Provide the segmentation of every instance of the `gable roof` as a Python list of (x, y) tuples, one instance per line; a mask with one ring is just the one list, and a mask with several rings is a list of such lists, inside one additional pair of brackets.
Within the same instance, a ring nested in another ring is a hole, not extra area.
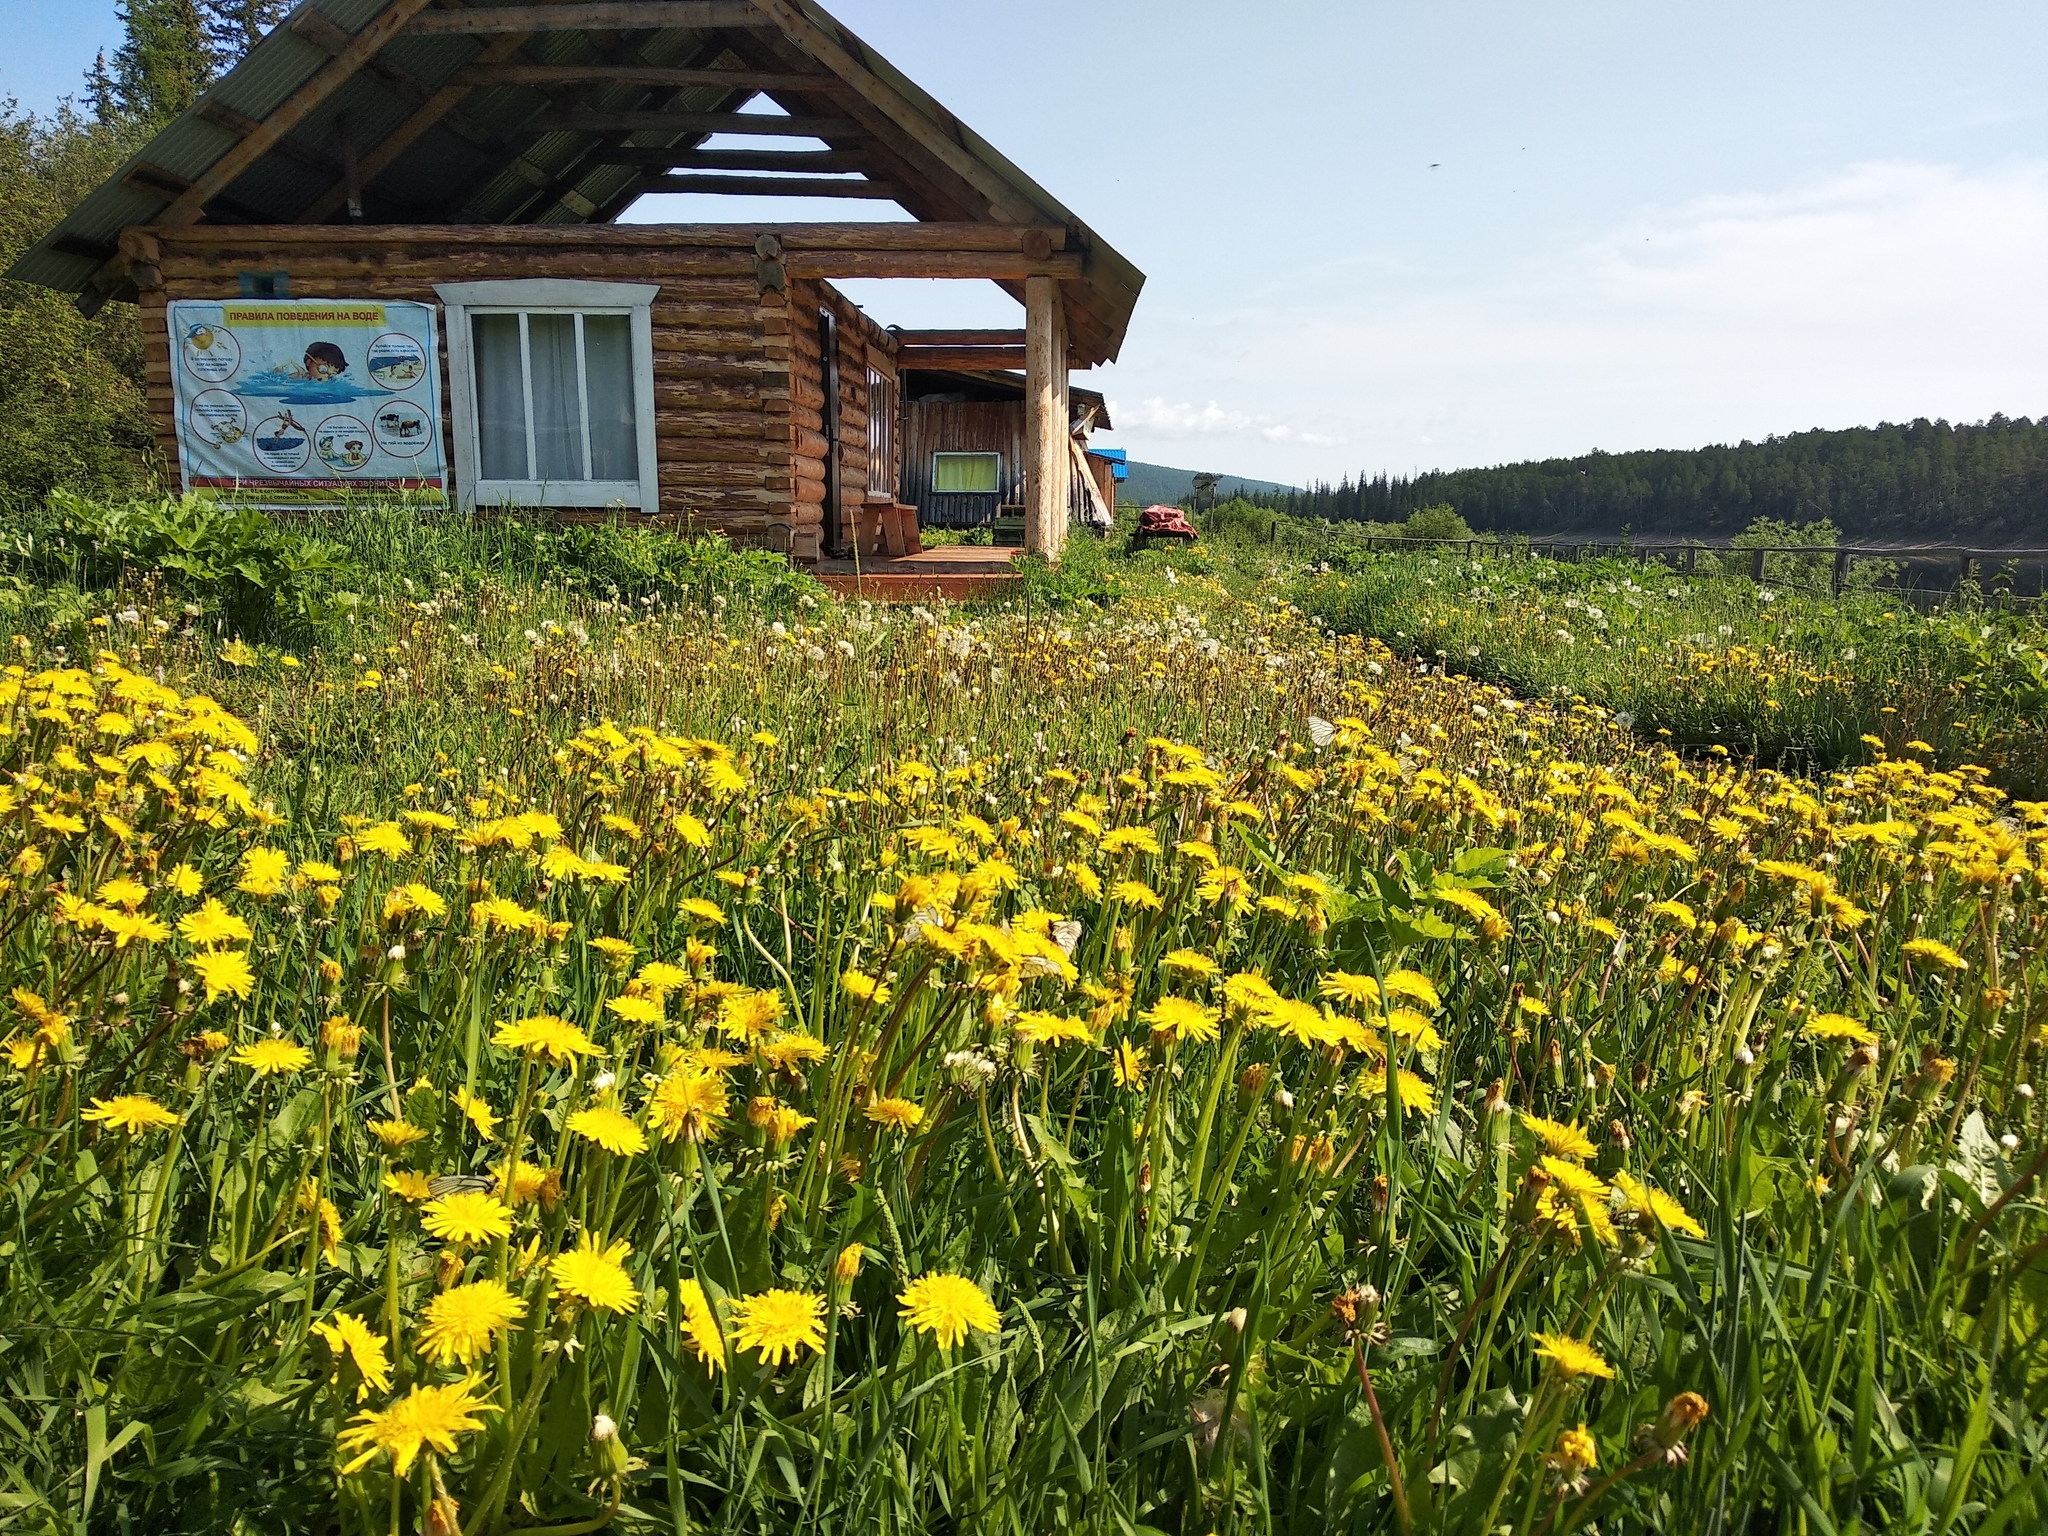
[[(453, 0), (302, 0), (291, 15), (18, 261), (8, 276), (79, 294), (88, 310), (127, 291), (117, 243), (124, 228), (169, 224), (312, 224), (349, 220), (352, 191), (367, 224), (508, 224), (611, 223), (646, 191), (734, 191), (892, 198), (919, 221), (1060, 225), (1083, 275), (1060, 280), (1075, 364), (1115, 359), (1144, 275), (979, 135), (811, 0)], [(704, 149), (710, 135), (822, 139), (827, 150)], [(788, 116), (739, 112), (762, 96)], [(774, 172), (742, 182), (727, 173)]]

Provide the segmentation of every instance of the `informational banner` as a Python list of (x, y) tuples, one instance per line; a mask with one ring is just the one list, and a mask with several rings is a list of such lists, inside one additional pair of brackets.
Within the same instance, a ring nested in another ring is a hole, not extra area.
[(407, 494), (432, 504), (446, 503), (447, 473), (443, 456), (434, 307), (414, 302), (305, 299), (173, 300), (168, 317), (181, 463), (186, 490), (247, 505), (285, 508), (330, 505), (370, 495)]

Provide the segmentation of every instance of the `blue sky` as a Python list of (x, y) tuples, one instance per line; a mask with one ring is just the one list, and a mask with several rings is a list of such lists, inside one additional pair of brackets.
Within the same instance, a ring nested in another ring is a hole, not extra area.
[[(2048, 412), (2048, 99), (2038, 69), (2048, 50), (2048, 7), (2034, 4), (1722, 0), (1714, 5), (1468, 0), (1452, 5), (1217, 0), (836, 0), (834, 12), (1030, 172), (1149, 274), (1120, 364), (1076, 380), (1108, 391), (1122, 442), (1138, 458), (1285, 480), (1712, 441), (1923, 415), (1963, 419)], [(12, 36), (0, 89), (45, 110), (119, 34), (102, 0), (8, 0)], [(883, 323), (1016, 325), (1017, 305), (989, 284), (864, 283), (856, 295)], [(847, 206), (663, 197), (643, 202), (635, 218), (845, 217)]]

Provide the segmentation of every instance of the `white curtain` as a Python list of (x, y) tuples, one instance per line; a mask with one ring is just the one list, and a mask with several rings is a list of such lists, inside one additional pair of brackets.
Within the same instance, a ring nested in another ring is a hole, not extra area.
[[(620, 315), (531, 312), (476, 315), (472, 327), (482, 479), (551, 482), (592, 481), (633, 482), (639, 479), (630, 318)], [(532, 391), (529, 429), (528, 386)]]

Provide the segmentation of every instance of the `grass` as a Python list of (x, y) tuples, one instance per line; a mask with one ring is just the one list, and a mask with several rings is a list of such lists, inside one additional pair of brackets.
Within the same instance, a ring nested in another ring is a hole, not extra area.
[[(1672, 747), (1613, 714), (1641, 643), (1731, 612), (1790, 654), (1822, 642), (1717, 588), (1657, 599), (1595, 585), (1620, 574), (1397, 558), (1325, 575), (1326, 550), (1147, 552), (1084, 542), (1011, 605), (972, 612), (849, 605), (723, 547), (606, 531), (561, 540), (370, 510), (332, 529), (325, 572), (267, 614), (233, 585), (56, 528), (16, 568), (14, 670), (0, 679), (0, 948), (6, 972), (0, 1514), (11, 1530), (210, 1530), (1312, 1531), (2006, 1532), (2043, 1522), (2042, 1123), (2032, 1085), (2048, 1042), (2048, 805), (2009, 799), (1987, 769), (1862, 741), (1814, 776)], [(1642, 596), (1644, 633), (1617, 637), (1563, 602)], [(1931, 650), (1952, 631), (1849, 609), (1851, 645), (1890, 623)], [(1587, 637), (1553, 649), (1517, 607)]]

